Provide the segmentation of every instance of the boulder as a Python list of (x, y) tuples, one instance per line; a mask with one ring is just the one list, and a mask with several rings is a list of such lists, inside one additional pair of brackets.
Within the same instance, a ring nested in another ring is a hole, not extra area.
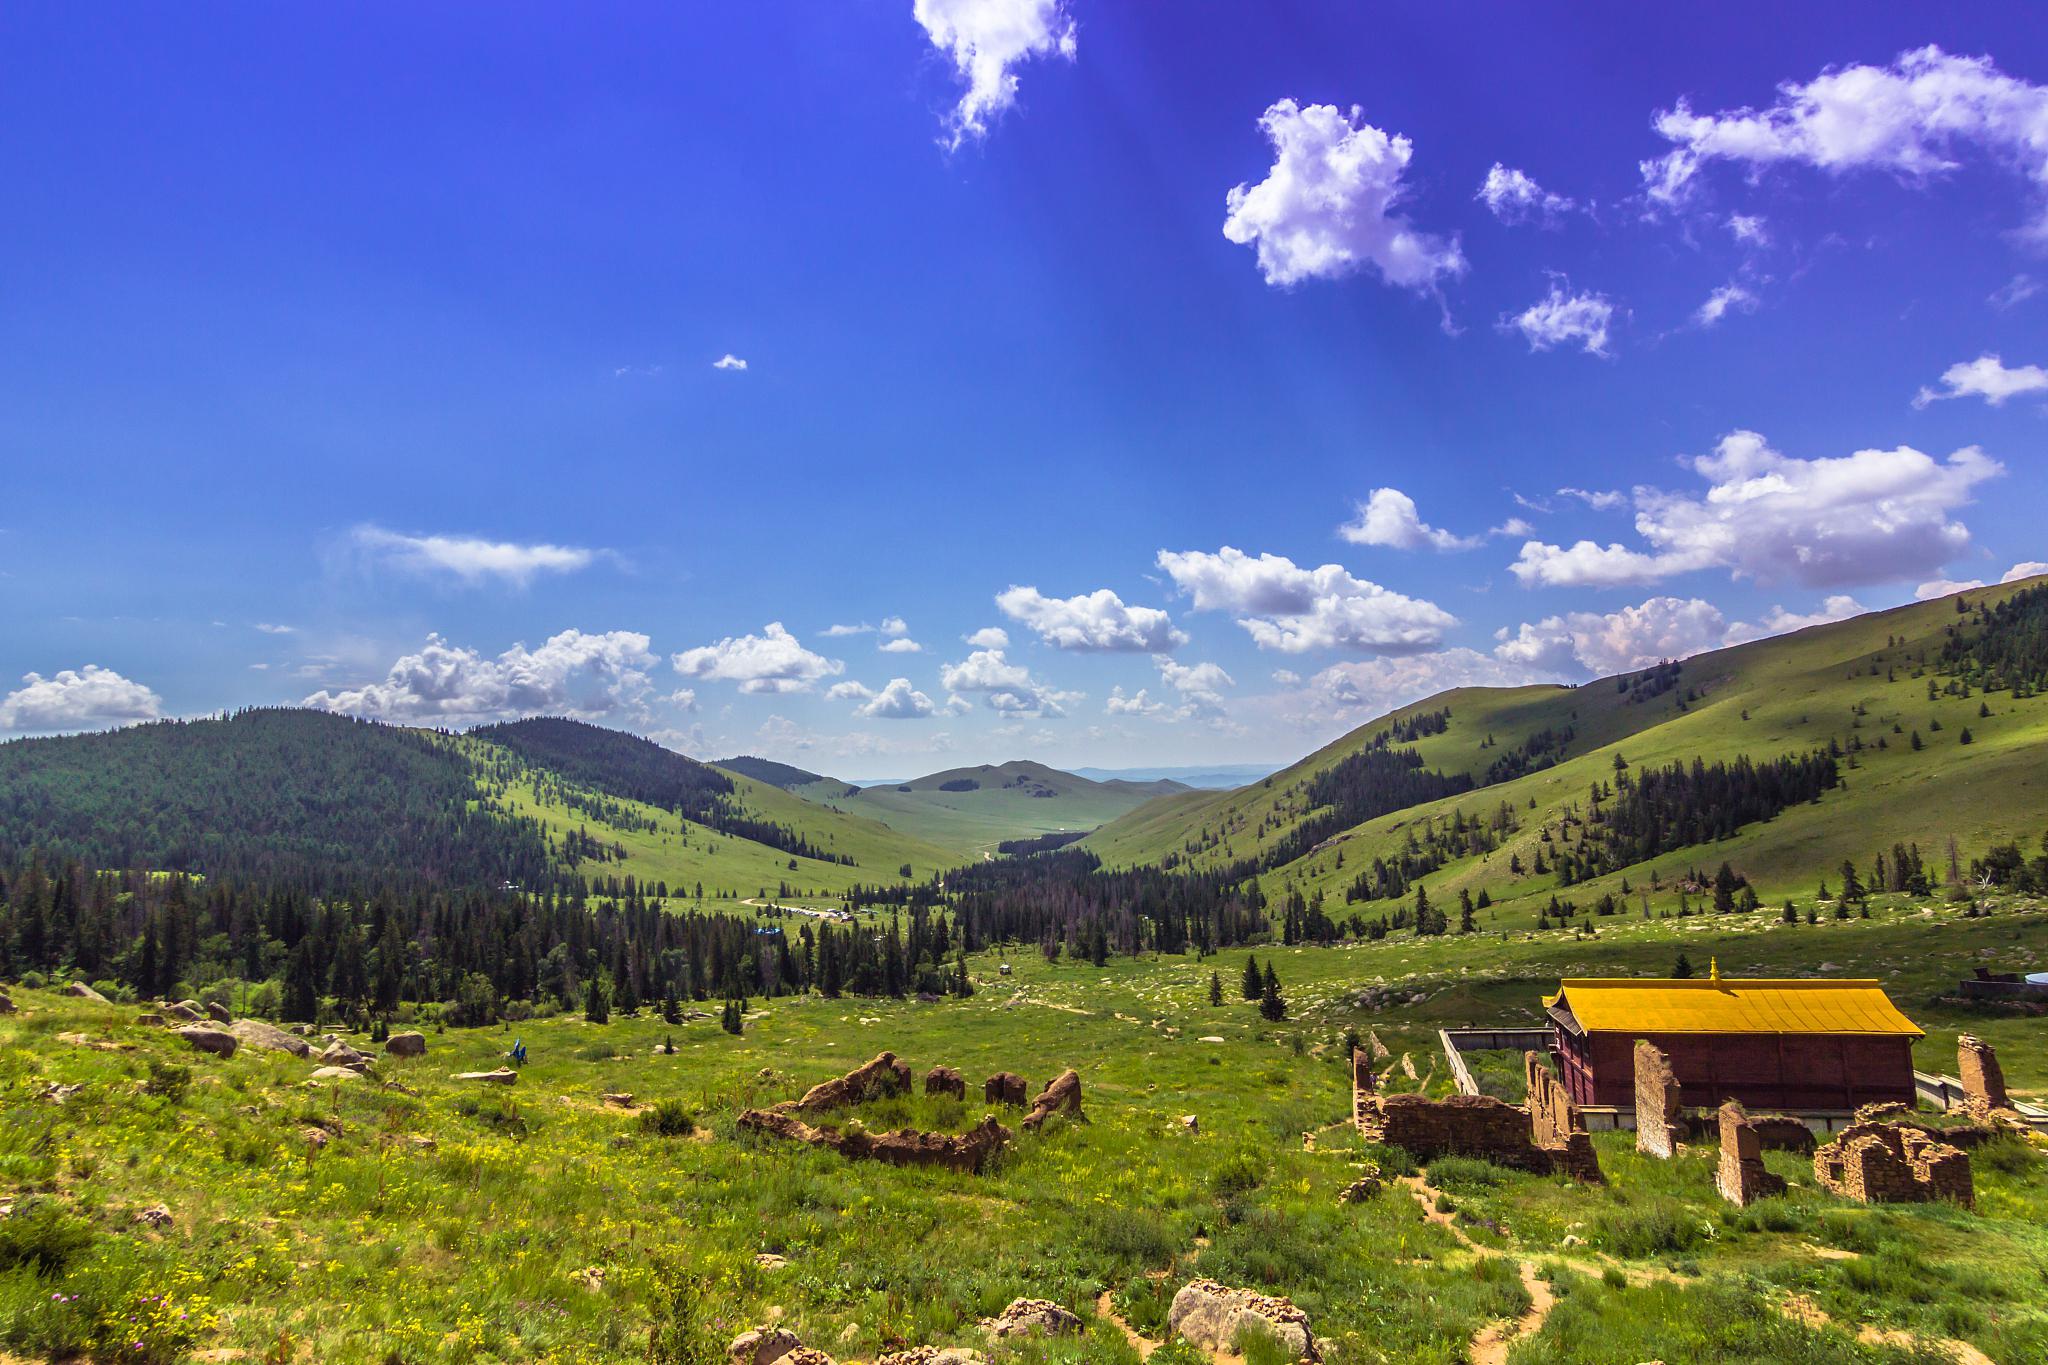
[(198, 1023), (206, 1019), (204, 1015), (188, 1006), (177, 1002), (172, 1002), (161, 1007), (162, 1015), (171, 1020), (183, 1023)]
[(326, 1066), (337, 1066), (360, 1072), (367, 1072), (371, 1065), (371, 1059), (344, 1042), (337, 1040), (328, 1044), (319, 1055), (320, 1062)]
[(517, 1072), (507, 1068), (499, 1068), (491, 1071), (462, 1073), (454, 1074), (451, 1078), (458, 1081), (464, 1081), (511, 1085), (517, 1082)]
[(941, 1065), (933, 1067), (924, 1078), (924, 1090), (927, 1095), (941, 1094), (964, 1099), (966, 1095), (966, 1085), (963, 1077), (959, 1071), (951, 1067)]
[(309, 1057), (311, 1049), (305, 1040), (270, 1023), (253, 1019), (242, 1019), (231, 1024), (228, 1030), (244, 1045), (260, 1049), (287, 1053), (300, 1058)]
[(1023, 1107), (1026, 1101), (1026, 1084), (1022, 1077), (1010, 1072), (1000, 1072), (987, 1078), (984, 1087), (985, 1103)]
[(205, 1005), (206, 1013), (214, 1022), (228, 1024), (233, 1022), (232, 1013), (222, 1004), (210, 1002)]
[(136, 1225), (159, 1229), (168, 1228), (172, 1223), (172, 1216), (166, 1205), (159, 1204), (136, 1211), (131, 1220)]
[(0, 1015), (7, 1015), (17, 1012), (17, 1006), (5, 992), (0, 992)]
[(142, 1026), (157, 1027), (163, 1027), (166, 1023), (165, 1017), (161, 1013), (145, 1012), (138, 1015), (137, 1024)]
[(405, 1057), (424, 1056), (427, 1050), (426, 1039), (422, 1033), (415, 1031), (406, 1031), (392, 1034), (388, 1037), (385, 1046), (387, 1053), (394, 1056)]
[(348, 1068), (337, 1066), (321, 1066), (314, 1071), (309, 1078), (311, 1083), (328, 1082), (356, 1081), (363, 1079), (362, 1073)]
[(213, 1027), (198, 1025), (189, 1025), (175, 1030), (178, 1036), (191, 1045), (203, 1051), (223, 1057), (231, 1057), (239, 1045), (238, 1040), (232, 1033)]
[(780, 1327), (766, 1327), (742, 1333), (730, 1343), (727, 1354), (730, 1365), (773, 1365), (788, 1358), (792, 1352), (803, 1349), (801, 1341), (794, 1333)]
[(1040, 1299), (1021, 1298), (1012, 1301), (997, 1317), (983, 1321), (982, 1327), (991, 1338), (999, 1341), (1014, 1337), (1049, 1337), (1079, 1333), (1082, 1324), (1078, 1316), (1056, 1303)]
[(109, 1003), (105, 997), (90, 986), (82, 982), (72, 981), (64, 987), (61, 994), (69, 997), (85, 999), (104, 1004)]
[(1229, 1288), (1209, 1279), (1198, 1279), (1183, 1287), (1174, 1298), (1168, 1317), (1170, 1327), (1193, 1345), (1212, 1352), (1234, 1350), (1240, 1331), (1265, 1332), (1278, 1341), (1298, 1362), (1320, 1360), (1306, 1315), (1288, 1299), (1265, 1296), (1250, 1290)]

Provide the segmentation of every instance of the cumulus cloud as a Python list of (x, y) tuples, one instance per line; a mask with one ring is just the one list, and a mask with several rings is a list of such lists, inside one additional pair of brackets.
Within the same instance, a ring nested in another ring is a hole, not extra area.
[(1769, 237), (1766, 221), (1762, 216), (1736, 213), (1728, 217), (1726, 225), (1729, 231), (1739, 242), (1760, 247), (1769, 246)]
[(1430, 548), (1441, 552), (1471, 549), (1482, 543), (1480, 537), (1461, 537), (1449, 531), (1432, 527), (1421, 521), (1414, 501), (1406, 494), (1389, 486), (1373, 490), (1366, 502), (1358, 504), (1355, 519), (1339, 528), (1339, 536), (1352, 543), (1405, 549)]
[(1501, 222), (1519, 224), (1533, 220), (1548, 226), (1574, 207), (1572, 199), (1543, 190), (1526, 172), (1496, 162), (1490, 169), (1476, 196)]
[(1105, 703), (1105, 711), (1111, 715), (1141, 717), (1156, 717), (1164, 714), (1168, 709), (1165, 703), (1153, 700), (1150, 696), (1148, 689), (1140, 688), (1132, 695), (1126, 695), (1121, 685), (1113, 687)]
[(1977, 589), (1985, 586), (1982, 579), (1957, 580), (1939, 578), (1921, 583), (1915, 588), (1915, 598), (1919, 601), (1928, 601), (1958, 592)]
[(672, 662), (677, 672), (686, 678), (737, 683), (745, 693), (783, 693), (809, 691), (815, 682), (844, 672), (844, 663), (824, 657), (805, 648), (780, 622), (771, 622), (761, 635), (728, 636), (711, 645), (695, 648), (674, 655)]
[(367, 524), (354, 527), (349, 536), (357, 550), (368, 559), (423, 576), (448, 576), (470, 587), (493, 579), (524, 588), (538, 575), (580, 571), (610, 552), (544, 543), (525, 544), (454, 535), (410, 535)]
[(1730, 311), (1753, 312), (1759, 304), (1757, 296), (1745, 286), (1731, 282), (1712, 291), (1708, 298), (1694, 311), (1693, 320), (1699, 327), (1708, 328), (1718, 324)]
[(1234, 687), (1236, 682), (1221, 666), (1211, 662), (1187, 665), (1161, 654), (1153, 659), (1163, 683), (1181, 698), (1177, 719), (1219, 718), (1224, 712), (1224, 689)]
[(1340, 662), (1318, 672), (1279, 702), (1281, 714), (1306, 727), (1351, 726), (1445, 690), (1462, 687), (1514, 687), (1559, 680), (1558, 673), (1462, 647), (1404, 657)]
[(992, 120), (1015, 105), (1019, 83), (1013, 69), (1031, 57), (1057, 55), (1071, 60), (1077, 50), (1076, 29), (1061, 0), (915, 0), (913, 14), (933, 45), (947, 56), (966, 86), (947, 120), (947, 146), (957, 149), (966, 139), (984, 137)]
[(1727, 631), (1725, 643), (1732, 645), (1783, 634), (1850, 618), (1867, 610), (1854, 598), (1847, 595), (1833, 595), (1826, 598), (1819, 610), (1808, 613), (1795, 613), (1775, 604), (1759, 623), (1735, 622)]
[(828, 698), (859, 701), (853, 712), (856, 716), (875, 719), (917, 719), (932, 716), (938, 709), (927, 694), (915, 689), (908, 678), (892, 678), (879, 693), (859, 683), (850, 681), (834, 684), (828, 691)]
[(915, 640), (906, 636), (881, 640), (876, 647), (880, 652), (893, 653), (923, 653), (923, 646)]
[(1722, 645), (1727, 634), (1723, 613), (1705, 600), (1659, 596), (1611, 613), (1575, 612), (1496, 632), (1495, 658), (1551, 675), (1568, 675), (1580, 668), (1596, 676), (1645, 667), (1666, 659), (1683, 658)]
[(1686, 572), (1717, 568), (1764, 583), (1788, 581), (1819, 589), (1900, 580), (1935, 570), (1969, 548), (1970, 532), (1951, 515), (1972, 500), (1977, 484), (2003, 473), (2002, 465), (1969, 446), (1940, 461), (1910, 447), (1862, 450), (1845, 457), (1804, 460), (1782, 455), (1753, 432), (1737, 431), (1723, 438), (1714, 452), (1685, 462), (1710, 485), (1698, 498), (1641, 486), (1634, 491), (1636, 529), (1649, 544), (1646, 550), (1582, 540), (1568, 548), (1531, 540), (1510, 569), (1525, 586), (1617, 586), (1643, 584)]
[(1364, 123), (1358, 106), (1348, 114), (1333, 105), (1300, 106), (1285, 98), (1267, 108), (1259, 122), (1276, 152), (1266, 179), (1256, 185), (1239, 184), (1228, 192), (1224, 236), (1234, 243), (1253, 246), (1266, 283), (1287, 287), (1310, 279), (1336, 279), (1369, 265), (1390, 285), (1425, 291), (1467, 269), (1457, 240), (1423, 232), (1396, 210), (1405, 195), (1403, 176), (1412, 155), (1412, 142)]
[(1356, 577), (1335, 563), (1305, 570), (1284, 557), (1265, 553), (1255, 559), (1227, 545), (1216, 553), (1159, 551), (1156, 562), (1192, 600), (1195, 609), (1229, 611), (1260, 648), (1292, 653), (1337, 647), (1382, 654), (1415, 653), (1435, 648), (1456, 619), (1432, 602), (1409, 597)]
[(991, 649), (999, 651), (1007, 649), (1010, 643), (1008, 633), (1001, 627), (984, 627), (965, 637), (965, 643), (977, 649)]
[[(1986, 57), (1955, 57), (1932, 45), (1904, 53), (1886, 68), (1862, 64), (1826, 69), (1810, 82), (1781, 84), (1777, 101), (1765, 109), (1743, 108), (1715, 114), (1695, 114), (1684, 100), (1655, 116), (1654, 127), (1674, 149), (1640, 165), (1649, 198), (1667, 206), (1683, 203), (1695, 192), (1701, 167), (1712, 160), (1736, 161), (1754, 173), (1775, 165), (1808, 165), (1837, 175), (1859, 170), (1887, 171), (1906, 181), (1925, 182), (1957, 168), (1966, 153), (1976, 151), (2024, 176), (2048, 207), (2048, 88), (2005, 75)], [(2026, 229), (2030, 236), (2048, 239), (2048, 210)]]
[(647, 635), (626, 630), (592, 634), (572, 629), (557, 634), (533, 651), (519, 643), (494, 658), (430, 634), (422, 648), (393, 662), (384, 679), (352, 689), (318, 691), (301, 702), (308, 707), (399, 724), (458, 726), (546, 713), (593, 719), (638, 711), (651, 688), (650, 670), (658, 663)]
[(1054, 718), (1065, 715), (1064, 707), (1080, 699), (1080, 694), (1060, 691), (1034, 678), (1025, 666), (1008, 662), (1001, 649), (974, 650), (965, 660), (941, 668), (941, 682), (948, 693), (966, 696), (980, 695), (989, 708), (1010, 717), (1036, 716)]
[(1553, 282), (1547, 295), (1519, 314), (1502, 320), (1503, 328), (1512, 327), (1523, 335), (1533, 351), (1546, 351), (1556, 346), (1577, 343), (1588, 354), (1608, 356), (1609, 329), (1614, 307), (1603, 295), (1588, 292), (1566, 293), (1562, 285)]
[(748, 361), (728, 352), (712, 363), (714, 369), (726, 371), (746, 371), (749, 367)]
[(2048, 574), (2048, 562), (2034, 561), (2026, 561), (2014, 565), (2001, 579), (2001, 583), (2010, 583), (2037, 576)]
[(31, 671), (22, 677), (22, 686), (0, 697), (0, 731), (46, 733), (106, 727), (161, 719), (161, 698), (149, 687), (129, 679), (114, 670), (89, 663), (79, 670), (64, 669), (49, 677)]
[(1923, 385), (1913, 400), (1914, 408), (1925, 408), (1933, 402), (1966, 397), (1979, 397), (1995, 408), (2016, 396), (2048, 392), (2048, 369), (2033, 364), (2007, 368), (1997, 354), (1986, 353), (1974, 360), (1953, 364), (1942, 374), (1943, 392)]
[(1168, 613), (1160, 609), (1126, 604), (1109, 588), (1065, 599), (1048, 597), (1032, 586), (1013, 586), (997, 596), (995, 601), (1001, 612), (1029, 627), (1043, 640), (1063, 650), (1155, 653), (1170, 650), (1186, 642), (1188, 636), (1173, 626)]
[(1627, 506), (1628, 496), (1619, 490), (1589, 490), (1572, 487), (1566, 487), (1556, 490), (1559, 496), (1569, 497), (1582, 502), (1595, 510), (1605, 511)]

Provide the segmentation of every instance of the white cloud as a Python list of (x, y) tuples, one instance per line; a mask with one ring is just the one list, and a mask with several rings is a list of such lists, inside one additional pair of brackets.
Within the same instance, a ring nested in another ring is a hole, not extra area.
[(683, 688), (674, 690), (661, 700), (685, 712), (694, 712), (697, 708), (697, 693), (692, 689)]
[(1714, 453), (1686, 461), (1710, 485), (1700, 498), (1640, 486), (1634, 491), (1636, 529), (1648, 543), (1647, 551), (1581, 540), (1569, 548), (1527, 541), (1511, 570), (1525, 586), (1615, 586), (1651, 583), (1680, 573), (1717, 568), (1761, 582), (1791, 581), (1818, 589), (1899, 580), (1934, 571), (1967, 549), (1971, 533), (1951, 515), (1971, 501), (1977, 484), (2004, 473), (2001, 464), (1969, 446), (1940, 461), (1910, 447), (1862, 450), (1845, 457), (1802, 460), (1782, 455), (1753, 432), (1737, 431), (1723, 438)]
[(594, 719), (639, 710), (651, 687), (650, 671), (658, 662), (647, 635), (627, 630), (593, 634), (571, 629), (551, 637), (536, 651), (517, 643), (494, 659), (430, 634), (421, 650), (396, 660), (382, 681), (338, 691), (324, 689), (304, 699), (304, 706), (395, 723), (454, 726), (545, 714)]
[(1527, 538), (1535, 535), (1536, 529), (1533, 524), (1520, 517), (1509, 517), (1505, 522), (1489, 530), (1488, 535), (1511, 538)]
[(1415, 653), (1434, 648), (1456, 619), (1430, 601), (1411, 598), (1355, 577), (1336, 563), (1305, 570), (1284, 557), (1265, 553), (1255, 559), (1227, 545), (1217, 553), (1160, 551), (1156, 562), (1193, 601), (1196, 609), (1231, 611), (1260, 648), (1293, 653), (1333, 646), (1383, 654)]
[(1714, 326), (1731, 311), (1752, 312), (1760, 305), (1757, 296), (1745, 286), (1731, 282), (1712, 291), (1708, 298), (1694, 313), (1693, 320), (1699, 326), (1705, 328)]
[(288, 635), (297, 633), (298, 628), (291, 625), (261, 622), (254, 623), (252, 628), (259, 632), (272, 635)]
[(748, 361), (731, 353), (726, 353), (712, 363), (714, 369), (726, 371), (746, 371), (749, 367)]
[(1867, 610), (1854, 598), (1847, 595), (1828, 596), (1819, 610), (1811, 613), (1794, 613), (1779, 605), (1774, 605), (1758, 624), (1736, 622), (1728, 628), (1725, 643), (1732, 645), (1783, 634), (1850, 618)]
[(831, 699), (853, 699), (862, 702), (853, 709), (855, 716), (878, 719), (916, 719), (932, 716), (938, 710), (929, 695), (915, 689), (908, 678), (892, 678), (879, 693), (856, 682), (844, 682), (833, 685), (827, 693)]
[[(2048, 88), (2002, 74), (1987, 57), (1959, 57), (1930, 46), (1901, 54), (1889, 67), (1858, 65), (1827, 69), (1807, 84), (1785, 83), (1771, 107), (1698, 115), (1682, 100), (1653, 119), (1657, 132), (1675, 147), (1663, 156), (1640, 164), (1650, 198), (1671, 206), (1690, 198), (1701, 166), (1715, 159), (1740, 162), (1755, 172), (1776, 164), (1804, 164), (1836, 174), (1857, 170), (1883, 170), (1910, 181), (1924, 181), (1956, 169), (1965, 150), (1977, 149), (2028, 178), (2037, 194), (2048, 190)], [(2028, 235), (2048, 236), (2048, 213), (2029, 226)]]
[(1924, 408), (1933, 402), (1964, 397), (1980, 397), (1993, 407), (2001, 406), (2012, 397), (2048, 391), (2048, 369), (2033, 364), (2007, 368), (1997, 354), (1986, 353), (1974, 360), (1953, 364), (1941, 375), (1946, 391), (1939, 391), (1923, 386), (1912, 401), (1915, 408)]
[(2048, 562), (2034, 561), (2026, 561), (2014, 565), (2001, 579), (2001, 583), (2011, 583), (2048, 573)]
[(1106, 700), (1105, 709), (1108, 714), (1123, 716), (1152, 717), (1164, 714), (1168, 709), (1165, 703), (1151, 700), (1148, 689), (1140, 688), (1134, 695), (1126, 696), (1121, 686), (1115, 686)]
[(1301, 676), (1292, 670), (1284, 669), (1273, 670), (1271, 675), (1272, 681), (1276, 684), (1283, 687), (1296, 687), (1302, 682)]
[(78, 670), (64, 669), (47, 678), (33, 671), (22, 676), (23, 686), (0, 698), (0, 730), (42, 733), (85, 729), (156, 720), (162, 716), (161, 699), (152, 689), (101, 666), (89, 664)]
[(882, 640), (877, 646), (878, 651), (889, 653), (923, 653), (923, 646), (918, 642), (907, 637), (898, 637)]
[(1013, 586), (994, 598), (1003, 613), (1029, 627), (1043, 640), (1065, 651), (1165, 652), (1185, 643), (1188, 637), (1173, 626), (1166, 610), (1126, 604), (1109, 588), (1065, 599), (1046, 597), (1032, 586)]
[(1298, 692), (1289, 692), (1279, 703), (1280, 713), (1307, 728), (1326, 729), (1335, 725), (1352, 726), (1443, 691), (1461, 687), (1513, 687), (1558, 680), (1557, 673), (1461, 647), (1399, 658), (1339, 662), (1314, 674)]
[(1496, 633), (1495, 658), (1557, 675), (1578, 667), (1598, 676), (1646, 667), (1665, 659), (1683, 658), (1722, 645), (1727, 632), (1722, 612), (1704, 600), (1662, 596), (1611, 613), (1575, 612), (1520, 625), (1512, 634), (1505, 629)]
[(1001, 627), (984, 627), (964, 638), (966, 643), (977, 649), (990, 649), (999, 651), (1007, 649), (1010, 643), (1008, 633)]
[(1578, 343), (1587, 354), (1608, 356), (1609, 328), (1613, 313), (1613, 305), (1602, 295), (1586, 292), (1567, 294), (1561, 285), (1553, 283), (1547, 295), (1520, 314), (1503, 319), (1502, 326), (1518, 329), (1534, 351), (1544, 351), (1563, 344)]
[(1728, 217), (1726, 225), (1731, 234), (1740, 242), (1760, 247), (1769, 246), (1769, 237), (1765, 219), (1761, 216), (1736, 213)]
[(1175, 717), (1181, 719), (1202, 718), (1217, 719), (1224, 713), (1223, 689), (1235, 687), (1235, 681), (1222, 667), (1212, 662), (1187, 665), (1163, 655), (1153, 658), (1163, 683), (1181, 697), (1181, 705)]
[(980, 695), (989, 708), (1011, 717), (1036, 716), (1055, 718), (1065, 715), (1065, 706), (1079, 700), (1082, 694), (1059, 691), (1033, 678), (1025, 666), (1008, 662), (1000, 649), (985, 649), (972, 652), (966, 660), (941, 667), (942, 686), (951, 694)]
[(673, 656), (673, 665), (681, 676), (703, 680), (735, 682), (745, 693), (783, 693), (808, 691), (815, 682), (844, 672), (844, 664), (807, 650), (780, 622), (767, 624), (763, 634), (724, 638), (712, 645), (690, 649)]
[(493, 579), (524, 587), (541, 574), (574, 572), (583, 569), (610, 552), (548, 543), (523, 544), (452, 535), (409, 535), (366, 524), (354, 527), (349, 536), (359, 552), (366, 557), (422, 576), (447, 575), (471, 586)]
[(1988, 297), (1987, 301), (1997, 308), (2004, 310), (2012, 308), (2040, 294), (2046, 286), (2029, 274), (2023, 272), (2018, 274)]
[(1495, 162), (1476, 195), (1501, 222), (1519, 224), (1533, 219), (1547, 226), (1554, 224), (1557, 218), (1575, 206), (1570, 198), (1545, 191), (1523, 171)]
[(907, 624), (903, 618), (898, 616), (885, 617), (878, 628), (880, 634), (891, 639), (904, 637), (909, 633)]
[(1480, 537), (1462, 537), (1421, 522), (1413, 499), (1398, 489), (1384, 487), (1372, 491), (1367, 502), (1358, 504), (1355, 519), (1339, 528), (1338, 535), (1351, 543), (1406, 549), (1427, 547), (1440, 551), (1472, 549), (1481, 543)]
[(1030, 57), (1058, 55), (1071, 60), (1076, 51), (1076, 29), (1061, 0), (915, 0), (913, 14), (933, 45), (947, 55), (966, 87), (948, 118), (948, 147), (957, 148), (964, 140), (985, 136), (991, 120), (1015, 105), (1019, 81), (1012, 69)]
[(1603, 511), (1612, 510), (1628, 505), (1628, 496), (1619, 490), (1589, 490), (1572, 487), (1565, 487), (1557, 490), (1558, 495), (1572, 498), (1584, 503), (1592, 509)]
[(1395, 210), (1405, 194), (1402, 178), (1412, 154), (1412, 143), (1365, 123), (1357, 106), (1347, 115), (1332, 104), (1303, 107), (1285, 98), (1267, 108), (1259, 121), (1275, 151), (1275, 160), (1265, 180), (1254, 186), (1239, 184), (1228, 192), (1224, 236), (1234, 243), (1254, 246), (1262, 274), (1268, 284), (1286, 286), (1310, 279), (1335, 279), (1370, 264), (1388, 284), (1425, 291), (1467, 269), (1457, 240), (1420, 231)]
[(1958, 592), (1977, 589), (1986, 586), (1981, 579), (1957, 580), (1939, 578), (1921, 583), (1915, 588), (1915, 598), (1919, 601), (1926, 601), (1946, 596)]
[(859, 624), (833, 624), (822, 632), (823, 637), (836, 638), (874, 633), (875, 627), (864, 622)]

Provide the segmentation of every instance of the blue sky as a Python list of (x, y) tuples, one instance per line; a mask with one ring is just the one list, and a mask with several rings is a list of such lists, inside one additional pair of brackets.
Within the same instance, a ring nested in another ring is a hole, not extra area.
[(458, 725), (532, 711), (579, 713), (708, 756), (757, 751), (851, 778), (1024, 756), (1094, 765), (1288, 760), (1388, 708), (1448, 685), (1589, 677), (2048, 561), (2040, 520), (2048, 367), (2048, 32), (2024, 6), (1721, 7), (1685, 20), (1639, 6), (1103, 4), (1087, 0), (841, 0), (809, 4), (570, 7), (15, 6), (0, 14), (0, 733), (37, 733), (299, 701), (411, 723)]

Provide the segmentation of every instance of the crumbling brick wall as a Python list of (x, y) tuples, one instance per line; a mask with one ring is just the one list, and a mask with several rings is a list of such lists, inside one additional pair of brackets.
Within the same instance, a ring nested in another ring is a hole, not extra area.
[(1514, 1168), (1547, 1174), (1552, 1168), (1551, 1158), (1531, 1142), (1529, 1112), (1493, 1097), (1458, 1095), (1435, 1101), (1414, 1094), (1374, 1095), (1364, 1098), (1358, 1128), (1367, 1140), (1401, 1147), (1422, 1163), (1447, 1155), (1475, 1156)]
[(1680, 1100), (1681, 1088), (1673, 1073), (1668, 1055), (1647, 1040), (1638, 1040), (1634, 1047), (1636, 1144), (1638, 1151), (1669, 1160), (1674, 1154), (1682, 1124)]
[(1371, 1055), (1364, 1048), (1354, 1047), (1351, 1058), (1353, 1085), (1353, 1116), (1354, 1126), (1362, 1126), (1366, 1100), (1377, 1091), (1377, 1079)]
[(965, 1081), (958, 1069), (938, 1064), (929, 1070), (924, 1079), (924, 1090), (927, 1095), (946, 1095), (965, 1100), (966, 1093)]
[(1973, 1115), (1984, 1116), (1995, 1110), (2010, 1108), (2010, 1103), (2000, 1065), (1993, 1047), (1970, 1034), (1961, 1034), (1958, 1043), (1958, 1072), (1964, 1086), (1966, 1107)]
[(987, 1079), (984, 1086), (985, 1103), (1006, 1105), (1021, 1108), (1026, 1104), (1027, 1085), (1022, 1077), (1010, 1072), (998, 1072)]
[(1762, 1157), (1762, 1146), (1758, 1133), (1739, 1104), (1729, 1100), (1718, 1110), (1719, 1148), (1717, 1186), (1723, 1197), (1737, 1206), (1746, 1206), (1762, 1198), (1783, 1193), (1787, 1182), (1766, 1170)]
[(885, 1051), (869, 1061), (841, 1076), (812, 1087), (799, 1100), (778, 1105), (777, 1109), (809, 1116), (859, 1104), (876, 1097), (911, 1092), (912, 1076), (910, 1066), (899, 1061), (893, 1053)]
[(1560, 1078), (1544, 1063), (1542, 1054), (1532, 1051), (1525, 1052), (1525, 1074), (1531, 1141), (1548, 1156), (1553, 1169), (1590, 1183), (1601, 1183), (1604, 1178), (1578, 1108)]
[(1974, 1202), (1969, 1154), (1917, 1126), (1858, 1121), (1842, 1131), (1836, 1140), (1817, 1149), (1813, 1160), (1816, 1180), (1834, 1193), (1862, 1202), (1929, 1202), (1945, 1199), (1968, 1206)]
[(1022, 1128), (1036, 1132), (1050, 1116), (1066, 1113), (1072, 1121), (1087, 1122), (1082, 1109), (1081, 1084), (1077, 1073), (1070, 1068), (1052, 1081), (1034, 1101), (1029, 1112), (1022, 1121)]

